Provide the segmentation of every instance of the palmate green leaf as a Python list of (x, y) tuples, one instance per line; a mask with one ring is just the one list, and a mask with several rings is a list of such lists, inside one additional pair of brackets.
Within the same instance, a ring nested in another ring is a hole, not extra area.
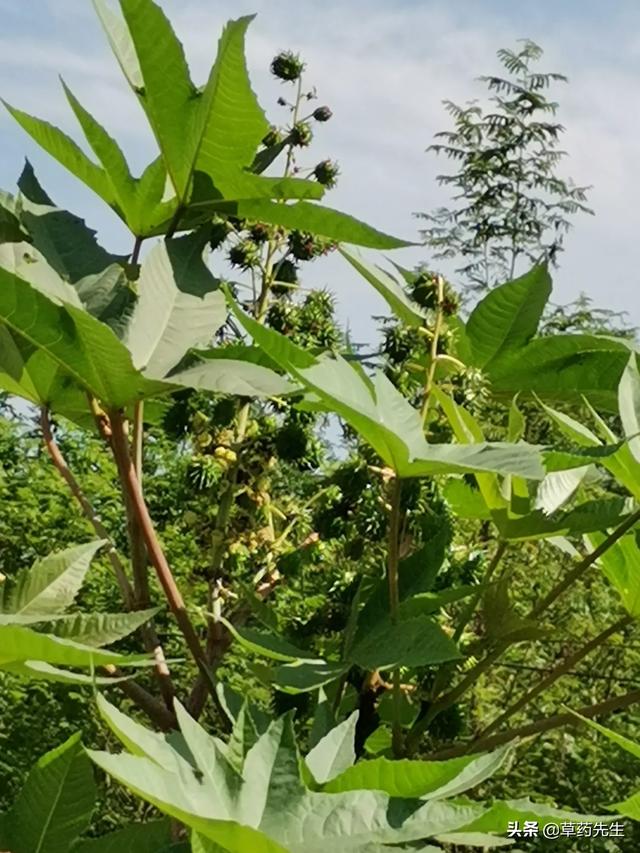
[(2, 670), (11, 674), (29, 681), (38, 680), (61, 683), (69, 685), (84, 685), (93, 687), (100, 686), (108, 686), (129, 680), (132, 676), (105, 677), (92, 675), (88, 675), (54, 666), (45, 662), (32, 660), (15, 663), (0, 664)]
[(434, 621), (425, 616), (419, 616), (399, 621), (394, 626), (386, 623), (374, 627), (355, 643), (350, 653), (350, 660), (368, 670), (391, 668), (397, 666), (428, 666), (458, 659), (462, 657), (456, 645)]
[(138, 286), (138, 299), (126, 329), (124, 341), (132, 356), (133, 365), (151, 378), (163, 379), (178, 363), (191, 348), (206, 346), (226, 318), (226, 307), (223, 293), (219, 289), (219, 283), (205, 266), (202, 255), (206, 244), (206, 234), (196, 233), (173, 241), (163, 241), (157, 244), (143, 261)]
[[(320, 198), (324, 189), (316, 182), (291, 178), (281, 179), (263, 178), (249, 172), (257, 149), (268, 128), (268, 123), (251, 88), (244, 57), (244, 40), (251, 16), (227, 23), (220, 39), (217, 57), (205, 86), (199, 90), (192, 81), (182, 47), (162, 10), (150, 0), (120, 0), (131, 41), (116, 32), (118, 25), (103, 16), (127, 77), (132, 84), (146, 113), (160, 148), (179, 203), (202, 203), (202, 199), (303, 198)], [(132, 45), (137, 57), (136, 64), (124, 58), (123, 53), (130, 55)], [(171, 76), (173, 86), (166, 87), (166, 74)], [(195, 177), (194, 195), (190, 188)]]
[(355, 733), (359, 712), (355, 711), (347, 719), (333, 728), (315, 745), (307, 755), (305, 761), (316, 782), (323, 785), (329, 782), (354, 765), (356, 760), (354, 745)]
[[(328, 796), (306, 790), (300, 779), (298, 760), (290, 717), (274, 721), (252, 748), (246, 758), (243, 784), (235, 803), (228, 800), (213, 797), (206, 779), (204, 762), (199, 767), (199, 774), (177, 771), (171, 772), (147, 759), (127, 755), (111, 756), (105, 753), (89, 753), (96, 763), (140, 796), (232, 853), (250, 850), (262, 853), (319, 853), (330, 843), (337, 849), (355, 852), (370, 843), (398, 843), (425, 838), (432, 834), (454, 830), (480, 813), (477, 807), (436, 803), (417, 805), (415, 800), (392, 800), (382, 792), (360, 791)], [(100, 709), (108, 720), (114, 708), (103, 701)], [(176, 758), (174, 767), (182, 767)]]
[(48, 405), (55, 413), (63, 415), (81, 426), (91, 426), (92, 420), (88, 418), (86, 394), (52, 358), (0, 324), (0, 389), (40, 406)]
[(640, 463), (640, 375), (636, 353), (632, 353), (621, 379), (618, 391), (620, 417), (629, 448), (636, 460)]
[(82, 303), (77, 291), (72, 285), (60, 278), (56, 271), (49, 265), (43, 255), (28, 243), (5, 243), (0, 245), (0, 268), (22, 279), (57, 303), (65, 303), (70, 304), (78, 308), (82, 308)]
[(117, 201), (110, 181), (105, 171), (91, 160), (72, 139), (52, 124), (37, 118), (12, 106), (3, 100), (3, 104), (16, 121), (42, 148), (93, 191), (110, 206), (117, 207)]
[[(321, 198), (325, 190), (318, 182), (293, 178), (264, 178), (250, 172), (257, 149), (268, 128), (268, 122), (251, 87), (246, 65), (244, 43), (247, 29), (254, 16), (247, 16), (226, 24), (219, 41), (218, 53), (207, 83), (202, 92), (201, 101), (195, 117), (192, 134), (196, 153), (195, 163), (196, 184), (201, 183), (204, 176), (208, 178), (212, 197), (237, 198)], [(197, 201), (197, 192), (191, 201)]]
[(213, 207), (220, 212), (287, 228), (311, 233), (339, 243), (347, 243), (374, 249), (392, 249), (406, 247), (411, 243), (381, 232), (353, 217), (336, 210), (307, 201), (299, 201), (288, 204), (278, 203), (264, 199), (249, 199), (236, 202), (221, 202)]
[[(171, 373), (166, 380), (174, 384), (217, 393), (231, 394), (244, 397), (280, 397), (291, 393), (296, 389), (287, 379), (269, 368), (250, 360), (228, 357), (227, 351), (231, 347), (223, 347), (218, 349), (197, 353), (201, 360), (191, 367)], [(243, 354), (236, 350), (238, 356)]]
[(547, 516), (553, 513), (571, 499), (591, 470), (591, 466), (583, 466), (569, 470), (549, 473), (538, 486), (533, 508), (541, 511)]
[[(11, 273), (0, 269), (0, 324), (45, 355), (45, 367), (48, 372), (55, 363), (77, 386), (101, 400), (104, 405), (118, 408), (159, 390), (159, 384), (148, 381), (133, 367), (130, 354), (111, 329), (85, 312), (70, 305), (57, 305), (26, 282)], [(25, 363), (7, 364), (0, 361), (0, 371), (15, 374)], [(20, 373), (13, 379), (20, 381)]]
[(131, 665), (148, 661), (148, 656), (128, 656), (106, 651), (65, 639), (39, 633), (25, 626), (10, 624), (0, 626), (0, 669), (5, 664), (20, 663), (30, 661), (39, 661), (56, 665), (74, 667), (93, 667), (111, 664), (120, 665)]
[[(272, 722), (247, 753), (241, 779), (221, 764), (215, 778), (218, 791), (227, 787), (223, 796), (216, 796), (209, 771), (211, 751), (217, 749), (217, 742), (182, 712), (179, 717), (183, 735), (192, 738), (192, 767), (187, 769), (180, 753), (157, 762), (141, 755), (138, 741), (133, 745), (134, 755), (90, 752), (92, 759), (110, 775), (139, 796), (191, 828), (201, 850), (209, 850), (208, 841), (231, 853), (322, 853), (329, 848), (352, 853), (404, 849), (400, 845), (414, 842), (410, 849), (423, 849), (428, 839), (443, 839), (457, 833), (461, 843), (501, 846), (508, 825), (508, 820), (542, 818), (586, 820), (582, 817), (525, 801), (486, 804), (447, 799), (482, 783), (501, 767), (511, 746), (480, 756), (468, 756), (448, 762), (400, 761), (368, 761), (345, 770), (318, 791), (308, 790), (304, 783), (290, 714)], [(344, 724), (334, 737), (325, 738), (328, 756), (313, 756), (325, 772), (337, 760), (343, 762), (342, 749), (348, 740)], [(122, 728), (122, 715), (113, 706), (101, 699), (101, 713), (114, 732)], [(386, 789), (400, 793), (391, 797)], [(122, 740), (128, 746), (129, 736)]]
[(340, 678), (349, 668), (349, 664), (342, 662), (333, 663), (320, 660), (298, 660), (261, 671), (255, 670), (257, 675), (264, 681), (280, 691), (293, 695), (316, 690)]
[[(640, 550), (634, 534), (630, 533), (624, 536), (611, 546), (598, 560), (598, 564), (609, 581), (618, 593), (625, 609), (630, 615), (636, 618), (640, 617)], [(606, 540), (605, 532), (592, 532), (586, 538), (593, 551)]]
[(68, 101), (81, 127), (86, 138), (94, 153), (102, 165), (112, 189), (113, 197), (117, 205), (131, 223), (132, 231), (137, 234), (142, 230), (139, 223), (131, 222), (129, 215), (135, 206), (136, 184), (130, 172), (125, 156), (117, 143), (84, 107), (73, 94), (67, 85), (62, 81), (63, 88)]
[(590, 335), (558, 335), (549, 337), (536, 338), (520, 349), (509, 351), (490, 364), (486, 371), (491, 383), (492, 393), (499, 398), (510, 397), (519, 392), (522, 398), (537, 396), (546, 402), (581, 402), (584, 396), (595, 406), (610, 412), (617, 412), (617, 393), (619, 382), (629, 358), (628, 345), (624, 342), (609, 338)]
[(160, 608), (151, 609), (121, 613), (75, 613), (57, 619), (53, 622), (37, 626), (37, 630), (55, 636), (70, 639), (88, 646), (100, 647), (114, 643), (128, 636), (156, 615)]
[(259, 324), (239, 309), (230, 298), (232, 311), (244, 328), (275, 362), (316, 395), (326, 410), (334, 412), (350, 424), (400, 477), (424, 476), (440, 473), (459, 473), (484, 470), (515, 474), (533, 479), (543, 479), (544, 473), (538, 449), (525, 444), (518, 445), (481, 443), (473, 445), (433, 445), (426, 442), (420, 415), (383, 374), (377, 373), (372, 381), (345, 359), (326, 356), (316, 357), (293, 344), (284, 336)]
[(425, 321), (425, 311), (411, 299), (403, 287), (392, 277), (382, 269), (371, 264), (361, 257), (351, 252), (343, 246), (339, 249), (342, 255), (374, 288), (387, 303), (398, 319), (410, 326), (417, 327), (422, 326)]
[(61, 278), (73, 284), (89, 276), (100, 274), (112, 265), (123, 265), (125, 258), (106, 251), (96, 240), (96, 232), (88, 227), (83, 219), (65, 210), (58, 208), (39, 183), (31, 165), (27, 159), (18, 183), (21, 194), (19, 198), (20, 219), (29, 236), (34, 248), (40, 252)]
[(385, 757), (362, 760), (323, 786), (323, 791), (330, 793), (338, 793), (361, 789), (382, 791), (395, 798), (422, 798), (458, 778), (463, 771), (477, 760), (477, 756), (470, 755), (444, 761), (391, 760)]
[(172, 845), (171, 825), (169, 820), (163, 819), (141, 824), (132, 824), (122, 829), (99, 838), (83, 840), (74, 845), (70, 853), (130, 853), (167, 853), (174, 849)]
[(44, 755), (32, 769), (16, 801), (6, 817), (6, 832), (8, 836), (8, 847), (11, 853), (69, 853), (70, 846), (89, 826), (97, 795), (91, 765), (80, 743), (80, 735), (75, 735), (58, 748)]
[(12, 583), (4, 584), (0, 588), (0, 613), (31, 617), (38, 616), (45, 622), (47, 616), (60, 614), (73, 603), (83, 582), (92, 560), (99, 549), (105, 544), (104, 540), (98, 540), (71, 548), (52, 554), (37, 562), (29, 569), (24, 569), (19, 572)]
[(296, 661), (310, 661), (319, 662), (317, 656), (295, 647), (287, 641), (273, 633), (269, 633), (235, 625), (222, 617), (221, 621), (239, 643), (248, 650), (274, 660), (287, 662)]
[(467, 323), (466, 330), (471, 346), (473, 364), (486, 370), (490, 369), (492, 363), (500, 361), (508, 351), (521, 349), (536, 333), (545, 306), (551, 293), (551, 280), (545, 265), (535, 267), (522, 277), (492, 289), (473, 310)]

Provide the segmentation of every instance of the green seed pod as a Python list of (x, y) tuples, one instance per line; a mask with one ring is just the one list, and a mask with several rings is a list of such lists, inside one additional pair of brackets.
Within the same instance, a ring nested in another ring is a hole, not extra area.
[(331, 110), (328, 106), (319, 106), (313, 113), (313, 117), (316, 121), (321, 122), (325, 122), (330, 120), (333, 114)]
[(251, 240), (245, 240), (231, 248), (228, 254), (228, 258), (231, 264), (245, 270), (249, 270), (257, 266), (260, 261), (260, 251), (258, 246)]
[(309, 122), (297, 122), (290, 131), (289, 138), (292, 145), (300, 147), (308, 147), (313, 139), (313, 132)]
[(336, 185), (339, 172), (338, 164), (334, 161), (327, 159), (317, 164), (313, 173), (317, 181), (328, 188), (332, 188)]
[(272, 75), (285, 82), (292, 82), (298, 80), (305, 68), (305, 63), (301, 60), (299, 55), (289, 51), (284, 51), (275, 56), (270, 67)]

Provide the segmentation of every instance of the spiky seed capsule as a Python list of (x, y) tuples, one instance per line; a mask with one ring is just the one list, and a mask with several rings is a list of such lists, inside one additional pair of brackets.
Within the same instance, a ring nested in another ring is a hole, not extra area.
[(321, 122), (325, 122), (330, 120), (333, 114), (330, 108), (326, 106), (321, 106), (315, 109), (313, 113), (313, 117), (316, 121)]
[(299, 55), (295, 54), (291, 51), (283, 51), (272, 60), (270, 68), (273, 75), (282, 81), (291, 82), (298, 80), (305, 68), (305, 63), (301, 60)]
[(288, 240), (290, 251), (295, 258), (302, 261), (308, 261), (325, 254), (333, 250), (336, 246), (331, 241), (315, 236), (309, 233), (294, 230), (290, 232)]
[(264, 223), (257, 222), (251, 227), (249, 232), (252, 240), (257, 244), (263, 243), (269, 239), (270, 233), (269, 226)]
[(295, 289), (291, 285), (296, 285), (298, 281), (298, 270), (296, 265), (290, 259), (284, 259), (275, 267), (275, 280), (271, 288), (272, 292), (277, 296), (289, 295)]
[(250, 270), (259, 264), (260, 260), (260, 252), (258, 247), (252, 240), (245, 240), (231, 248), (228, 254), (228, 258), (231, 264), (245, 270)]
[(300, 147), (305, 147), (309, 146), (313, 138), (313, 132), (309, 122), (299, 122), (290, 130), (289, 138), (292, 145)]
[(333, 188), (336, 184), (339, 173), (339, 165), (334, 161), (327, 159), (317, 164), (313, 173), (317, 181), (328, 188)]

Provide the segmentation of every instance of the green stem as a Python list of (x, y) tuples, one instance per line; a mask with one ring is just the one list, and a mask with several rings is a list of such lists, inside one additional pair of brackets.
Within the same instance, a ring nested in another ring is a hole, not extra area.
[[(461, 615), (452, 637), (453, 643), (458, 643), (464, 630), (469, 623), (477, 607), (485, 588), (492, 578), (507, 548), (507, 542), (500, 541), (483, 577), (478, 589)], [(446, 662), (439, 669), (430, 692), (432, 699), (436, 698), (441, 692), (454, 671), (454, 667)]]
[(166, 598), (189, 649), (198, 667), (206, 670), (206, 662), (202, 646), (188, 614), (185, 604), (174, 578), (155, 530), (137, 478), (130, 452), (125, 423), (120, 411), (112, 410), (109, 414), (111, 433), (111, 445), (123, 488), (127, 498), (127, 504), (135, 516), (141, 530), (148, 554)]
[[(390, 615), (392, 624), (397, 624), (399, 615), (399, 558), (401, 515), (400, 505), (401, 501), (402, 481), (396, 476), (391, 484), (391, 511), (389, 524), (387, 577), (388, 581)], [(396, 757), (400, 757), (404, 751), (403, 734), (400, 721), (401, 711), (401, 678), (400, 667), (396, 667), (393, 672), (393, 707), (392, 740), (393, 750)]]
[(443, 319), (444, 283), (442, 276), (437, 276), (437, 305), (433, 331), (431, 340), (429, 365), (427, 371), (425, 383), (421, 413), (423, 424), (425, 423), (428, 413), (430, 398), (435, 378), (435, 374), (438, 362), (438, 350), (439, 340), (442, 328)]

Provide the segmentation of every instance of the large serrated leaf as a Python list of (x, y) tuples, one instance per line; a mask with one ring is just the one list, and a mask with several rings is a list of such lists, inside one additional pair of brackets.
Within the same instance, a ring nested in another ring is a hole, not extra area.
[(369, 263), (363, 258), (350, 251), (343, 246), (339, 249), (342, 255), (374, 288), (387, 303), (394, 313), (401, 321), (410, 326), (418, 327), (424, 325), (426, 313), (423, 309), (411, 299), (405, 290), (395, 279), (382, 269)]
[(18, 109), (3, 101), (4, 105), (12, 116), (21, 126), (42, 148), (92, 190), (104, 201), (109, 205), (116, 206), (116, 200), (111, 184), (104, 170), (89, 159), (86, 155), (73, 140), (55, 126)]
[(345, 419), (401, 478), (443, 473), (459, 473), (471, 471), (491, 471), (542, 480), (544, 474), (539, 449), (523, 443), (518, 445), (481, 443), (465, 445), (436, 445), (426, 443), (421, 416), (382, 373), (377, 373), (372, 381), (357, 368), (343, 358), (326, 355), (317, 357), (293, 344), (283, 335), (258, 323), (242, 311), (230, 300), (232, 311), (244, 328), (275, 362), (316, 395), (321, 405)]
[(409, 241), (402, 240), (379, 231), (356, 218), (336, 210), (306, 201), (300, 201), (290, 204), (277, 203), (264, 199), (250, 199), (233, 203), (224, 202), (219, 205), (219, 209), (241, 217), (311, 233), (338, 242), (342, 242), (375, 249), (393, 249), (411, 245)]
[(129, 665), (148, 661), (147, 656), (127, 656), (80, 644), (71, 640), (39, 633), (27, 627), (19, 625), (0, 625), (0, 665), (33, 661), (40, 661), (54, 665), (90, 668), (107, 665)]
[(621, 379), (618, 391), (620, 417), (625, 434), (628, 441), (628, 445), (636, 460), (640, 463), (640, 375), (636, 353), (632, 353)]
[(374, 627), (357, 641), (350, 653), (350, 659), (363, 668), (371, 670), (401, 666), (428, 666), (458, 659), (462, 656), (456, 645), (434, 621), (425, 616), (417, 617), (399, 621), (394, 625), (386, 623)]
[(157, 244), (143, 262), (138, 287), (139, 296), (125, 333), (124, 342), (131, 353), (134, 366), (145, 371), (150, 378), (162, 379), (175, 367), (190, 349), (206, 346), (226, 318), (226, 308), (223, 294), (219, 289), (219, 283), (206, 268), (202, 256), (206, 243), (206, 235), (197, 233), (171, 241), (164, 241)]
[(90, 762), (84, 752), (78, 735), (74, 735), (64, 744), (43, 756), (32, 769), (22, 790), (8, 815), (7, 826), (8, 842), (11, 853), (67, 853), (71, 845), (89, 825), (97, 794)]
[(543, 311), (551, 292), (551, 280), (545, 266), (537, 266), (520, 278), (492, 289), (476, 307), (471, 314), (467, 323), (466, 330), (471, 346), (474, 365), (486, 369), (506, 352), (521, 348), (535, 335)]
[(159, 608), (123, 613), (78, 613), (64, 616), (51, 623), (38, 624), (37, 630), (56, 636), (73, 640), (88, 646), (100, 647), (114, 643), (128, 636), (152, 618), (158, 612)]
[(52, 554), (35, 563), (30, 569), (24, 569), (17, 574), (13, 582), (0, 588), (1, 598), (0, 612), (24, 616), (41, 616), (44, 620), (47, 616), (59, 614), (72, 604), (82, 584), (94, 555), (104, 543), (103, 539), (89, 543)]
[[(130, 354), (111, 329), (84, 311), (69, 305), (58, 305), (12, 273), (0, 269), (0, 323), (36, 350), (44, 353), (47, 369), (54, 363), (78, 386), (101, 400), (104, 405), (119, 408), (158, 390), (158, 384), (145, 379), (133, 366)], [(3, 359), (0, 368), (10, 373), (23, 368), (24, 362), (8, 366)]]
[(359, 714), (357, 710), (344, 721), (333, 728), (315, 745), (307, 755), (305, 761), (316, 782), (323, 785), (341, 774), (354, 765), (356, 758), (354, 747), (355, 732)]

